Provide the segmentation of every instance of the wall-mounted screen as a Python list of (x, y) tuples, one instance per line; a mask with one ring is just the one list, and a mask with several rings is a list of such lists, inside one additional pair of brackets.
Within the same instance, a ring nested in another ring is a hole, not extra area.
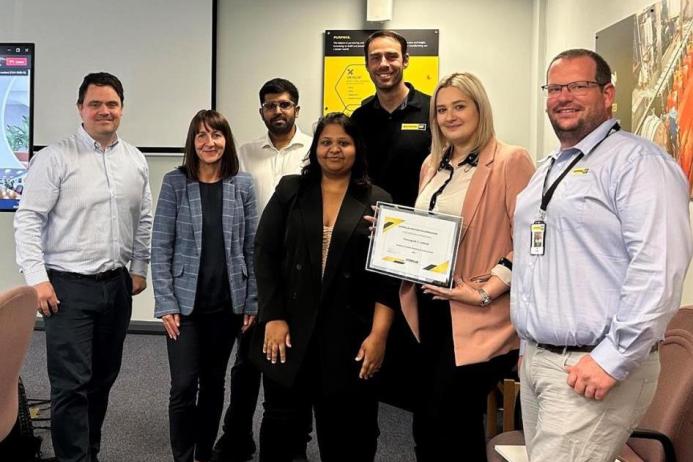
[(0, 43), (0, 211), (15, 211), (23, 190), (23, 184), (33, 144), (33, 83), (34, 44)]

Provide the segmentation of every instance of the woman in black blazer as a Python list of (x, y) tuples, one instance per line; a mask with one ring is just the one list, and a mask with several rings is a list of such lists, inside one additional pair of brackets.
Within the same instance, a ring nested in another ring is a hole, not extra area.
[(370, 378), (379, 370), (384, 355), (386, 339), (394, 312), (389, 308), (397, 296), (397, 282), (364, 270), (369, 240), (369, 225), (362, 216), (372, 214), (371, 206), (378, 201), (391, 201), (390, 195), (369, 182), (366, 172), (365, 148), (354, 124), (344, 114), (332, 113), (319, 120), (309, 154), (309, 163), (300, 174), (282, 178), (264, 212), (256, 235), (256, 271), (259, 307), (258, 318), (260, 325), (254, 342), (252, 356), (264, 373), (265, 407), (260, 436), (260, 460), (273, 462), (288, 460), (292, 442), (301, 441), (301, 410), (310, 405), (314, 408), (319, 449), (323, 461), (372, 461), (376, 451), (378, 434), (377, 417), (378, 404)]

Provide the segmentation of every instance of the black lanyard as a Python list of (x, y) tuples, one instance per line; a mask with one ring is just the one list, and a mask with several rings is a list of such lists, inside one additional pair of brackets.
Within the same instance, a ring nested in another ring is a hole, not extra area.
[[(453, 149), (451, 146), (445, 153), (437, 171), (446, 170), (450, 173), (448, 177), (438, 190), (434, 192), (429, 203), (429, 211), (433, 210), (437, 202), (438, 197), (439, 197), (450, 182), (454, 173), (454, 168), (450, 162), (450, 158), (452, 154)], [(467, 164), (475, 168), (478, 164), (478, 151), (473, 151), (466, 156), (464, 160), (458, 163), (458, 167)]]
[[(546, 187), (550, 172), (555, 162), (555, 158), (551, 158), (551, 164), (546, 174), (543, 185), (542, 192), (543, 190), (540, 209), (543, 216), (546, 212), (547, 207), (552, 198), (557, 187), (568, 173), (585, 155), (585, 154), (581, 152), (576, 157), (552, 184), (547, 190)], [(620, 130), (620, 125), (616, 122), (604, 137), (589, 150), (588, 154), (593, 152), (612, 134)]]

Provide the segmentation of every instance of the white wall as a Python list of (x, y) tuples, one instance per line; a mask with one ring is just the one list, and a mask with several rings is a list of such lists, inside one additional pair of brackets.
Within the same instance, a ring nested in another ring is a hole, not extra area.
[[(535, 0), (535, 8), (544, 9), (545, 23), (545, 55), (539, 71), (540, 80), (537, 85), (543, 84), (546, 67), (552, 58), (561, 51), (571, 48), (582, 48), (595, 49), (595, 33), (655, 3), (655, 0), (584, 0), (580, 1), (568, 0)], [(539, 152), (547, 153), (557, 145), (557, 140), (547, 118), (544, 116), (545, 121), (543, 125), (539, 125), (537, 133)], [(693, 304), (693, 271), (690, 267), (684, 286), (682, 301), (684, 305)], [(693, 217), (693, 205), (690, 210)]]
[(269, 0), (219, 0), (218, 107), (229, 119), (237, 141), (241, 143), (259, 136), (265, 129), (258, 114), (258, 90), (264, 82), (275, 77), (284, 77), (296, 84), (300, 93), (301, 114), (298, 122), (302, 130), (309, 132), (321, 113), (323, 32), (328, 29), (440, 29), (440, 76), (456, 71), (469, 71), (479, 76), (484, 83), (493, 104), (498, 135), (507, 142), (528, 146), (531, 138), (528, 111), (530, 99), (532, 49), (532, 0), (430, 0), (395, 0), (393, 20), (383, 24), (365, 22), (365, 0), (299, 0), (288, 2)]
[(34, 145), (46, 145), (59, 140), (75, 129), (79, 120), (75, 111), (66, 112), (76, 102), (78, 85), (88, 72), (107, 71), (117, 75), (123, 83), (125, 91), (125, 115), (121, 128), (128, 136), (128, 141), (137, 146), (178, 147), (182, 145), (189, 120), (196, 111), (211, 104), (211, 86), (212, 0), (59, 0), (0, 0), (0, 42), (31, 42), (36, 44), (35, 77)]

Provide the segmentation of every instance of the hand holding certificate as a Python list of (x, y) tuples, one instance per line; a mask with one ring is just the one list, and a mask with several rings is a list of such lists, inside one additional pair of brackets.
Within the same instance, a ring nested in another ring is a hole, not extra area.
[(430, 284), (451, 288), (459, 241), (462, 221), (460, 217), (386, 203), (378, 202), (373, 234), (365, 269), (422, 284)]

